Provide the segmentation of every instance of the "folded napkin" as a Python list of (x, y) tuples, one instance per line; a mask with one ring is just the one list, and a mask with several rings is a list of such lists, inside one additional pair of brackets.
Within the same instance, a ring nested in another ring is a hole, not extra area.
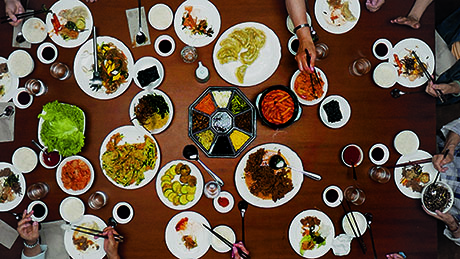
[(136, 35), (139, 31), (138, 9), (137, 7), (132, 9), (128, 9), (127, 8), (126, 13), (128, 24), (130, 35), (131, 43), (133, 48), (142, 46), (146, 46), (151, 44), (148, 24), (147, 23), (147, 19), (145, 13), (144, 7), (142, 5), (141, 10), (141, 24), (142, 30), (144, 33), (146, 37), (146, 41), (142, 44), (137, 44), (135, 39)]
[(40, 238), (41, 236), (41, 244), (45, 244), (48, 245), (48, 249), (46, 253), (46, 259), (65, 259), (70, 258), (66, 251), (64, 243), (64, 235), (65, 231), (61, 227), (62, 224), (66, 224), (64, 220), (59, 220), (51, 222), (41, 223)]
[[(31, 43), (25, 41), (21, 43), (19, 43), (16, 41), (16, 37), (19, 32), (22, 31), (22, 28), (24, 21), (32, 17), (26, 17), (18, 26), (14, 27), (13, 28), (12, 47), (21, 48), (31, 48)], [(32, 10), (29, 9), (25, 12), (33, 11), (35, 10)]]
[(349, 254), (351, 249), (350, 245), (353, 238), (353, 237), (346, 234), (341, 234), (334, 238), (332, 245), (332, 247), (334, 255), (339, 256), (344, 256)]
[(0, 243), (9, 249), (12, 247), (16, 240), (19, 235), (15, 229), (0, 219)]
[(15, 110), (14, 109), (15, 112), (11, 115), (9, 117), (5, 116), (0, 117), (0, 142), (10, 142), (14, 140), (14, 125), (16, 108), (12, 102), (9, 102), (5, 103), (0, 103), (0, 112), (1, 114), (8, 105), (9, 105), (13, 106)]

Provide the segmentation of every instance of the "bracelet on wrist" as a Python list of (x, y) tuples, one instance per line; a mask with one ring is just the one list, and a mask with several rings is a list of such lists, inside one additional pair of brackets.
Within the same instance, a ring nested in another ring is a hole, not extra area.
[(31, 249), (35, 247), (39, 244), (39, 239), (38, 237), (34, 244), (30, 245), (24, 240), (23, 244), (24, 244), (25, 247)]
[(296, 34), (297, 31), (302, 28), (306, 27), (310, 27), (311, 26), (307, 23), (305, 24), (301, 24), (297, 26), (293, 29), (294, 34)]

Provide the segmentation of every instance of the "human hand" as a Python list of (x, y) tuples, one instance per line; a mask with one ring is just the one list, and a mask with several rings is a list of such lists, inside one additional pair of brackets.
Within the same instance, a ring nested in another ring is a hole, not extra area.
[(18, 223), (17, 231), (21, 237), (22, 238), (28, 243), (31, 244), (35, 243), (39, 237), (39, 226), (38, 222), (32, 222), (31, 215), (32, 217), (33, 212), (32, 210), (29, 214), (25, 209), (22, 216), (22, 218)]
[(385, 0), (366, 0), (366, 7), (370, 12), (374, 12), (378, 11), (385, 2)]
[(119, 243), (115, 240), (114, 235), (114, 234), (118, 234), (116, 230), (112, 227), (106, 227), (103, 231), (102, 235), (108, 237), (108, 238), (104, 240), (104, 249), (107, 254), (108, 259), (115, 259), (120, 258), (118, 252), (118, 247)]
[(438, 91), (436, 90), (440, 90), (443, 94), (455, 94), (460, 93), (460, 86), (456, 84), (458, 83), (452, 82), (447, 84), (443, 83), (439, 84), (435, 84), (430, 80), (428, 83), (426, 88), (425, 91), (429, 94), (434, 97), (438, 97)]
[(404, 259), (404, 257), (397, 253), (392, 253), (394, 254), (387, 254), (386, 257), (390, 259)]
[[(303, 38), (299, 38), (299, 47), (297, 53), (295, 57), (296, 61), (297, 61), (299, 70), (303, 72), (308, 70), (310, 72), (314, 72), (315, 63), (316, 57), (316, 48), (310, 36), (310, 37)], [(308, 60), (307, 55), (307, 51), (306, 53), (307, 50), (310, 57)]]
[(249, 251), (245, 248), (244, 244), (240, 241), (240, 242), (234, 244), (232, 250), (232, 258), (236, 259), (240, 259), (242, 258), (238, 252), (238, 248), (242, 250), (245, 253), (249, 255)]
[(456, 231), (458, 229), (458, 225), (457, 222), (453, 216), (453, 215), (448, 212), (446, 213), (442, 213), (441, 211), (437, 210), (435, 211), (436, 215), (431, 214), (425, 207), (423, 207), (424, 211), (428, 214), (439, 220), (440, 220), (445, 223), (448, 228), (452, 231)]
[(437, 154), (432, 158), (432, 162), (435, 169), (441, 172), (446, 172), (448, 169), (445, 165), (453, 161), (454, 155), (454, 150), (450, 151), (451, 150), (446, 150), (448, 151), (447, 154)]
[(20, 1), (18, 0), (5, 0), (5, 12), (9, 17), (12, 21), (10, 23), (12, 26), (16, 26), (20, 24), (22, 20), (18, 19), (17, 20), (16, 14), (23, 13), (24, 11), (24, 9)]

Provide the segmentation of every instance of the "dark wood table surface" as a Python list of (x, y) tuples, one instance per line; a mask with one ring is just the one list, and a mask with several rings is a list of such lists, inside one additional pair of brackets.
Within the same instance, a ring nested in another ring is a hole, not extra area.
[[(354, 183), (351, 169), (343, 165), (339, 158), (340, 149), (351, 142), (361, 146), (366, 158), (357, 169), (358, 183), (365, 191), (367, 197), (364, 205), (351, 207), (356, 210), (373, 213), (374, 219), (372, 226), (378, 255), (382, 259), (387, 252), (403, 251), (411, 258), (435, 258), (437, 251), (436, 221), (422, 210), (420, 200), (407, 198), (397, 188), (393, 179), (385, 184), (374, 183), (366, 174), (372, 165), (366, 153), (373, 144), (381, 142), (389, 147), (391, 154), (387, 164), (394, 164), (400, 156), (393, 147), (394, 136), (402, 130), (411, 129), (420, 137), (420, 148), (433, 154), (435, 150), (435, 100), (425, 94), (415, 94), (394, 99), (390, 95), (390, 89), (379, 88), (373, 83), (371, 73), (361, 77), (351, 76), (348, 71), (349, 64), (358, 57), (368, 57), (374, 68), (380, 61), (373, 57), (371, 47), (375, 40), (384, 36), (394, 44), (405, 38), (413, 37), (422, 39), (434, 49), (434, 5), (430, 6), (424, 15), (419, 30), (391, 24), (390, 19), (406, 14), (411, 7), (413, 1), (388, 1), (377, 13), (371, 14), (365, 8), (361, 0), (361, 15), (358, 24), (348, 33), (336, 35), (325, 32), (313, 18), (313, 24), (321, 41), (330, 47), (329, 57), (316, 63), (326, 73), (329, 83), (328, 95), (337, 94), (344, 96), (351, 105), (351, 120), (341, 129), (330, 129), (323, 124), (318, 115), (318, 106), (303, 106), (303, 114), (299, 121), (282, 130), (272, 130), (257, 121), (257, 137), (247, 150), (263, 143), (275, 142), (284, 144), (296, 151), (302, 159), (304, 168), (322, 175), (324, 180), (317, 182), (305, 178), (300, 191), (290, 202), (277, 208), (265, 209), (250, 206), (246, 214), (246, 244), (253, 258), (298, 258), (297, 253), (289, 246), (288, 229), (291, 220), (300, 212), (307, 209), (318, 209), (327, 214), (334, 223), (336, 234), (343, 233), (340, 221), (344, 214), (341, 208), (329, 208), (321, 201), (322, 190), (332, 184), (345, 188)], [(54, 100), (77, 105), (85, 111), (87, 120), (85, 146), (80, 154), (90, 160), (96, 171), (95, 182), (88, 192), (78, 197), (85, 201), (96, 190), (104, 191), (109, 195), (108, 205), (97, 211), (86, 208), (88, 213), (107, 219), (111, 216), (112, 207), (119, 201), (127, 201), (133, 205), (135, 212), (134, 218), (128, 225), (118, 225), (117, 230), (125, 236), (125, 243), (120, 245), (120, 255), (125, 258), (174, 258), (165, 245), (164, 233), (167, 222), (179, 212), (168, 208), (157, 197), (154, 181), (138, 190), (123, 190), (110, 183), (102, 173), (98, 157), (101, 144), (106, 135), (117, 127), (130, 124), (128, 109), (131, 100), (140, 90), (133, 82), (127, 91), (115, 99), (104, 101), (94, 99), (85, 94), (77, 85), (74, 77), (62, 82), (50, 77), (49, 66), (41, 64), (36, 57), (37, 44), (28, 50), (35, 60), (35, 69), (31, 75), (19, 81), (22, 86), (29, 77), (43, 80), (49, 87), (48, 94), (34, 99), (32, 106), (25, 110), (17, 110), (14, 142), (0, 143), (0, 161), (10, 162), (14, 150), (22, 146), (33, 147), (31, 141), (37, 138), (37, 117), (44, 104)], [(161, 149), (161, 167), (171, 160), (182, 159), (182, 148), (192, 142), (187, 133), (188, 107), (208, 86), (230, 86), (217, 74), (212, 62), (214, 43), (198, 49), (199, 59), (210, 69), (211, 79), (205, 84), (200, 84), (193, 78), (197, 63), (187, 64), (183, 63), (178, 52), (186, 45), (180, 41), (171, 27), (165, 31), (157, 31), (149, 27), (151, 40), (162, 34), (170, 34), (176, 40), (176, 49), (173, 55), (165, 58), (157, 55), (151, 45), (138, 48), (131, 48), (125, 10), (137, 7), (137, 1), (101, 0), (95, 3), (88, 3), (100, 35), (113, 36), (128, 45), (135, 60), (145, 56), (154, 56), (161, 61), (165, 69), (165, 78), (159, 89), (167, 93), (174, 104), (174, 118), (168, 129), (155, 137)], [(213, 1), (221, 15), (222, 25), (219, 34), (235, 24), (250, 21), (260, 22), (271, 28), (278, 35), (282, 49), (282, 57), (277, 70), (268, 80), (256, 86), (239, 88), (253, 101), (259, 92), (272, 85), (288, 85), (297, 67), (293, 57), (287, 49), (287, 42), (291, 34), (286, 28), (287, 13), (283, 0), (235, 0), (231, 1)], [(55, 179), (55, 170), (48, 170), (38, 165), (34, 172), (24, 175), (28, 185), (44, 180), (50, 185), (50, 193), (43, 200), (51, 210), (46, 221), (59, 220), (58, 204), (67, 196), (58, 186)], [(212, 225), (226, 224), (232, 227), (237, 235), (237, 239), (241, 239), (241, 217), (236, 205), (228, 214), (221, 214), (213, 208), (212, 201), (204, 197), (191, 210), (203, 214)], [(241, 156), (234, 159), (208, 158), (200, 152), (202, 160), (226, 182), (223, 189), (232, 193), (237, 203), (241, 199), (234, 185), (234, 171)], [(7, 57), (15, 49), (11, 47), (12, 27), (6, 24), (1, 26), (0, 56)], [(353, 241), (351, 251), (347, 258), (373, 258), (369, 233), (365, 233), (364, 240), (368, 248), (366, 255), (362, 254), (357, 241)], [(19, 237), (11, 251), (0, 245), (1, 258), (18, 258), (23, 245)], [(77, 48), (68, 49), (60, 47), (58, 60), (72, 67)], [(203, 258), (229, 258), (231, 254), (220, 254), (210, 248)], [(15, 227), (17, 223), (9, 213), (1, 212), (0, 218)], [(29, 8), (38, 9), (42, 2), (51, 7), (53, 0), (31, 1)], [(26, 197), (13, 211), (22, 212), (31, 201)], [(182, 1), (171, 0), (166, 3), (175, 11)], [(147, 10), (159, 1), (144, 1), (143, 5)], [(330, 250), (323, 258), (334, 258)], [(210, 180), (209, 175), (203, 171), (204, 181)], [(407, 91), (419, 91), (421, 87)], [(313, 0), (309, 3), (313, 11)]]

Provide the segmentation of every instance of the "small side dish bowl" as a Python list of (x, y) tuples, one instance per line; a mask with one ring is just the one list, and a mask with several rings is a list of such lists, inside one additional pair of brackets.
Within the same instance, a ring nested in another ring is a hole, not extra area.
[(173, 13), (171, 9), (168, 5), (162, 3), (158, 3), (151, 7), (148, 14), (148, 20), (150, 24), (154, 29), (159, 30), (165, 30), (170, 27), (173, 21)]
[(28, 147), (19, 147), (13, 154), (12, 159), (12, 163), (14, 167), (23, 173), (29, 173), (35, 169), (38, 163), (38, 159), (37, 155), (34, 150)]
[(374, 69), (373, 74), (373, 79), (375, 83), (376, 84), (380, 87), (385, 88), (389, 88), (393, 86), (396, 82), (398, 77), (398, 73), (396, 68), (391, 63), (387, 62), (382, 62)]
[[(236, 243), (236, 236), (233, 230), (233, 229), (228, 226), (224, 225), (217, 225), (213, 230), (218, 233), (232, 243)], [(226, 245), (219, 239), (213, 235), (212, 234), (211, 241), (211, 245), (214, 250), (220, 253), (225, 253), (230, 251), (230, 247)]]
[[(345, 233), (350, 236), (353, 237), (357, 237), (360, 233), (362, 237), (366, 231), (367, 227), (367, 221), (365, 217), (362, 213), (357, 211), (352, 211), (354, 212), (348, 212), (342, 219), (342, 227)], [(353, 229), (351, 228), (350, 221), (352, 222), (355, 230), (356, 232), (356, 226), (353, 222), (355, 219), (359, 230), (359, 234), (358, 231), (355, 236)], [(353, 213), (353, 216), (350, 214)]]
[(436, 215), (435, 211), (439, 210), (443, 213), (448, 212), (452, 207), (454, 203), (454, 194), (452, 188), (446, 183), (441, 181), (437, 181), (436, 183), (429, 184), (425, 186), (422, 190), (421, 196), (422, 204), (423, 208), (431, 215)]
[(233, 208), (234, 204), (234, 199), (231, 193), (230, 193), (226, 191), (223, 191), (219, 194), (220, 195), (213, 200), (213, 204), (216, 210), (221, 213), (228, 213)]
[(60, 204), (59, 211), (61, 218), (65, 220), (67, 222), (72, 223), (80, 221), (82, 219), (85, 212), (85, 206), (82, 200), (76, 197), (70, 196), (62, 200)]

